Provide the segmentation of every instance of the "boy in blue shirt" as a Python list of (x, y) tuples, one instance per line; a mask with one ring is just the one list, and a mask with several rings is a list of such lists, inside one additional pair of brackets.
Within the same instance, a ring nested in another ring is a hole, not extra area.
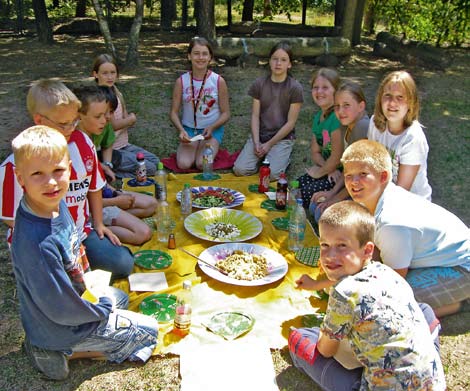
[(127, 359), (146, 361), (151, 355), (156, 345), (158, 323), (153, 318), (123, 310), (113, 310), (113, 303), (109, 297), (100, 297), (96, 305), (81, 299), (65, 270), (78, 263), (80, 239), (73, 220), (63, 199), (68, 190), (71, 164), (66, 140), (61, 133), (45, 126), (35, 126), (25, 130), (12, 141), (15, 163), (15, 173), (19, 183), (24, 188), (24, 194), (17, 211), (11, 248), (13, 268), (16, 280), (22, 325), (26, 333), (25, 350), (36, 368), (49, 378), (58, 380), (66, 378), (69, 372), (67, 358), (102, 357), (114, 362), (121, 362)]

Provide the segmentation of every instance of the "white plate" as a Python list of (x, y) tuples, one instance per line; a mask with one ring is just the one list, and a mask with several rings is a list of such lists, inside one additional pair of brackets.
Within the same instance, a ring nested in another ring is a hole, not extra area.
[[(242, 205), (245, 200), (245, 195), (235, 190), (228, 188), (209, 186), (201, 186), (199, 187), (192, 187), (191, 189), (193, 196), (208, 190), (224, 190), (230, 192), (234, 197), (233, 202), (227, 205), (221, 206), (216, 206), (222, 208), (231, 208), (236, 207)], [(193, 200), (192, 207), (200, 209), (206, 209), (211, 208), (210, 206), (206, 207), (195, 204)], [(181, 202), (181, 190), (176, 195), (177, 202)]]
[(232, 254), (234, 250), (239, 250), (265, 256), (268, 262), (268, 268), (270, 271), (268, 275), (261, 279), (251, 281), (234, 279), (219, 272), (209, 267), (198, 261), (198, 265), (205, 274), (219, 281), (234, 285), (245, 286), (258, 286), (272, 283), (284, 277), (288, 270), (288, 266), (287, 262), (283, 256), (274, 250), (259, 245), (247, 243), (226, 243), (213, 246), (203, 251), (199, 256), (202, 260), (214, 265), (219, 260), (223, 259)]
[[(184, 221), (184, 228), (193, 235), (201, 239), (216, 242), (242, 242), (254, 238), (262, 231), (263, 227), (261, 221), (257, 218), (249, 213), (234, 209), (220, 208), (210, 208), (195, 212), (188, 216)], [(241, 234), (231, 239), (223, 238), (216, 238), (208, 234), (205, 229), (208, 224), (217, 223), (215, 222), (231, 223), (238, 227)]]

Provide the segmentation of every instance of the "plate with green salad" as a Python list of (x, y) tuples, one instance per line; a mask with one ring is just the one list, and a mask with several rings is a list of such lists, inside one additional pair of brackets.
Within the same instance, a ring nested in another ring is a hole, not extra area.
[[(192, 197), (192, 206), (195, 208), (204, 209), (216, 207), (223, 208), (233, 208), (242, 205), (245, 200), (245, 195), (235, 190), (228, 188), (207, 186), (191, 187)], [(176, 195), (177, 201), (181, 202), (181, 190)]]

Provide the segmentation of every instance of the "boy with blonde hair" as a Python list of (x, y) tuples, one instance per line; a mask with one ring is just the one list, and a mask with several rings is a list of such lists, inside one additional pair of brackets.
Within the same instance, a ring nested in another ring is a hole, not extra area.
[[(112, 272), (112, 278), (120, 278), (127, 277), (133, 270), (133, 257), (128, 248), (121, 246), (119, 240), (109, 229), (104, 226), (102, 219), (102, 199), (101, 190), (105, 183), (92, 141), (83, 133), (75, 129), (78, 123), (78, 113), (81, 103), (73, 93), (62, 83), (55, 80), (45, 79), (34, 82), (28, 92), (27, 99), (28, 110), (35, 124), (42, 124), (58, 130), (67, 140), (72, 163), (69, 189), (65, 197), (65, 201), (76, 224), (81, 240), (86, 248), (86, 253), (92, 268), (107, 270)], [(16, 211), (23, 193), (14, 175), (15, 162), (12, 154), (0, 165), (0, 191), (1, 195), (0, 210), (0, 218), (8, 225), (13, 228)], [(90, 209), (93, 217), (94, 230), (89, 220)]]
[(146, 361), (151, 355), (156, 345), (158, 324), (154, 318), (123, 310), (113, 310), (112, 301), (107, 297), (100, 297), (98, 303), (93, 304), (82, 299), (74, 288), (66, 270), (67, 266), (78, 262), (80, 241), (77, 229), (63, 198), (68, 193), (71, 164), (67, 142), (61, 133), (46, 126), (34, 126), (20, 133), (12, 142), (16, 165), (15, 173), (24, 193), (17, 211), (11, 247), (12, 261), (17, 287), (21, 319), (26, 335), (24, 347), (34, 366), (49, 378), (57, 380), (65, 379), (69, 372), (67, 358), (94, 357), (104, 357), (113, 362), (121, 362), (127, 359)]
[[(303, 371), (325, 390), (339, 391), (362, 390), (445, 390), (445, 379), (440, 359), (423, 312), (429, 312), (415, 301), (412, 290), (405, 280), (386, 265), (372, 261), (374, 228), (374, 218), (365, 207), (352, 201), (343, 201), (328, 207), (319, 220), (321, 264), (328, 278), (334, 284), (331, 288), (326, 314), (320, 328), (293, 329), (289, 337), (289, 348), (294, 365)], [(358, 369), (348, 370), (332, 357), (338, 352), (341, 341), (348, 341), (354, 356), (361, 365)]]
[(470, 298), (470, 240), (469, 229), (459, 218), (447, 210), (392, 183), (392, 162), (389, 154), (382, 144), (369, 140), (360, 140), (347, 148), (344, 152), (341, 161), (344, 167), (345, 186), (353, 200), (362, 204), (375, 216), (376, 225), (374, 242), (380, 252), (381, 260), (405, 278), (412, 287), (417, 300), (429, 304), (434, 310), (437, 316), (445, 316), (459, 311), (464, 301)]

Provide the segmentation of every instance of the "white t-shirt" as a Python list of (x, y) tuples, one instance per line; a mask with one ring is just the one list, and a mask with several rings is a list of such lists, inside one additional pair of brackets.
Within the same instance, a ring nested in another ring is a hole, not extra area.
[(387, 127), (383, 132), (376, 128), (374, 121), (374, 116), (372, 116), (369, 126), (368, 135), (368, 139), (379, 142), (386, 147), (390, 154), (392, 159), (392, 166), (393, 182), (397, 183), (399, 164), (410, 165), (419, 165), (420, 167), (413, 183), (410, 189), (411, 192), (430, 200), (432, 191), (427, 178), (427, 158), (429, 149), (427, 141), (422, 128), (418, 121), (414, 120), (412, 124), (399, 135), (392, 134)]
[(470, 266), (470, 231), (458, 217), (443, 208), (407, 191), (393, 183), (389, 183), (379, 200), (374, 213), (376, 225), (374, 242), (380, 250), (383, 263), (394, 269), (433, 267), (449, 267), (459, 265), (466, 267)]

